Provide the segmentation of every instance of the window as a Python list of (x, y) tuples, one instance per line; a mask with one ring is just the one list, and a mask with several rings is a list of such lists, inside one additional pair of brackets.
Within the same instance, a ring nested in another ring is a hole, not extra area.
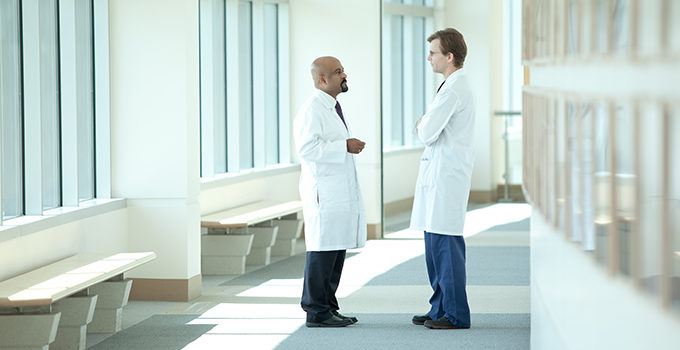
[(404, 146), (413, 146), (418, 143), (414, 133), (416, 120), (425, 113), (427, 102), (433, 97), (434, 82), (433, 74), (427, 60), (426, 52), (430, 49), (426, 40), (433, 29), (433, 9), (430, 1), (418, 0), (408, 0), (404, 1), (384, 1), (384, 8), (382, 38), (383, 42), (383, 131), (384, 149), (388, 150)]
[(236, 173), (251, 169), (258, 169), (277, 164), (290, 162), (289, 133), (288, 88), (279, 82), (287, 82), (287, 69), (278, 69), (287, 65), (288, 47), (287, 18), (288, 12), (287, 1), (262, 2), (241, 0), (200, 0), (200, 29), (201, 101), (201, 177), (210, 177), (223, 173)]
[[(11, 0), (0, 2), (0, 32), (2, 36), (2, 50), (0, 56), (0, 111), (2, 138), (1, 191), (2, 221), (24, 215), (43, 215), (45, 211), (63, 206), (78, 206), (80, 202), (97, 197), (97, 170), (95, 163), (98, 154), (100, 164), (108, 160), (108, 156), (96, 151), (109, 148), (95, 146), (95, 124), (102, 131), (108, 130), (107, 120), (97, 118), (95, 114), (95, 71), (106, 81), (108, 74), (103, 74), (107, 64), (95, 70), (95, 35), (109, 24), (95, 24), (95, 12), (100, 16), (107, 16), (108, 2), (100, 2), (96, 7), (93, 0)], [(109, 98), (100, 94), (102, 101)], [(103, 109), (101, 115), (109, 115)], [(98, 84), (109, 84), (101, 80)]]
[(2, 49), (0, 56), (0, 117), (2, 130), (1, 139), (1, 171), (0, 176), (1, 180), (0, 195), (2, 199), (2, 218), (12, 218), (23, 214), (23, 162), (22, 104), (21, 100), (22, 82), (21, 72), (22, 68), (22, 61), (20, 35), (20, 5), (19, 0), (0, 1), (0, 30)]

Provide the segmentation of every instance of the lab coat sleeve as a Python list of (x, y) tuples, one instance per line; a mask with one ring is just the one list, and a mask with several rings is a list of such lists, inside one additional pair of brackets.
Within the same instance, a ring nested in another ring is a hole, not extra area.
[(428, 146), (435, 142), (458, 108), (460, 104), (460, 98), (453, 90), (447, 89), (436, 96), (431, 107), (421, 119), (417, 127), (417, 133), (420, 140)]
[(310, 113), (307, 113), (298, 120), (296, 120), (297, 125), (296, 146), (299, 157), (307, 161), (322, 163), (342, 163), (346, 160), (347, 148), (347, 142), (345, 139), (337, 140), (328, 140), (324, 138), (321, 120)]

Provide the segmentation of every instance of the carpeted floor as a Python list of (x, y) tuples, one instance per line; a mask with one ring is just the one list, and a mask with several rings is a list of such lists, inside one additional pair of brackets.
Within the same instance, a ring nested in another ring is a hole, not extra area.
[[(240, 276), (204, 276), (202, 297), (187, 303), (131, 302), (124, 310), (124, 330), (114, 335), (88, 335), (88, 347), (94, 349), (291, 349), (299, 350), (324, 348), (342, 349), (528, 349), (530, 340), (528, 219), (495, 222), (482, 232), (466, 237), (467, 247), (468, 296), (472, 313), (472, 329), (437, 331), (410, 324), (411, 315), (426, 312), (431, 291), (427, 278), (423, 254), (422, 234), (403, 230), (394, 234), (395, 239), (369, 241), (365, 248), (348, 253), (338, 295), (342, 312), (359, 317), (359, 324), (339, 329), (309, 329), (304, 326), (304, 314), (299, 306), (304, 259), (304, 253), (283, 259)], [(498, 206), (499, 210), (524, 210), (524, 204)], [(408, 223), (392, 221), (391, 227), (404, 228)], [(492, 215), (487, 221), (504, 215)], [(483, 210), (494, 210), (492, 205)]]

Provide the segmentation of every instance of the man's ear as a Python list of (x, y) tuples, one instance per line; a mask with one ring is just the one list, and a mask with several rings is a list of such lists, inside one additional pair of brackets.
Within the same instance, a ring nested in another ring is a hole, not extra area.
[(325, 76), (324, 74), (320, 74), (319, 77), (319, 82), (322, 84), (327, 85), (327, 81)]
[(453, 54), (454, 53), (449, 52), (447, 55), (447, 61), (451, 63), (455, 66), (456, 65), (455, 58)]

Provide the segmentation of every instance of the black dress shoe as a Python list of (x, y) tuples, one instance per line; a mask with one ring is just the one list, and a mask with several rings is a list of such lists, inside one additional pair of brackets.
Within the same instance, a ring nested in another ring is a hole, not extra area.
[(414, 315), (412, 319), (412, 323), (416, 325), (422, 325), (427, 321), (432, 319), (428, 316), (430, 315)]
[(330, 318), (320, 322), (312, 322), (308, 321), (306, 322), (306, 326), (311, 328), (318, 327), (344, 327), (349, 325), (353, 322), (347, 319), (342, 319), (334, 315), (330, 317)]
[(359, 322), (357, 321), (359, 320), (355, 317), (351, 317), (345, 316), (341, 314), (336, 310), (332, 310), (331, 313), (341, 319), (351, 320), (352, 324)]
[(463, 326), (455, 325), (448, 320), (445, 316), (442, 317), (436, 320), (429, 320), (424, 322), (424, 326), (431, 329), (468, 329), (471, 327), (469, 326)]

